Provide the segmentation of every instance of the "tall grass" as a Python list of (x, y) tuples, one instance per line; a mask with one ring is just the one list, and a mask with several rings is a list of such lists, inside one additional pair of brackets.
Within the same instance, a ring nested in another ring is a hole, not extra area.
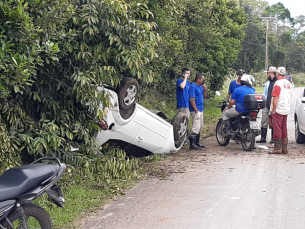
[(292, 78), (295, 85), (295, 86), (300, 87), (304, 87), (305, 85), (305, 73), (298, 73), (296, 74), (292, 74)]

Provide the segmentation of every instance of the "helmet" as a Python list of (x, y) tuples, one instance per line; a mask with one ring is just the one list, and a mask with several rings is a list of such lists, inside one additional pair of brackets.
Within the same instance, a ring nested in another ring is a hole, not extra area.
[(239, 75), (241, 75), (246, 72), (242, 69), (239, 69), (236, 74)]
[(252, 75), (243, 75), (241, 78), (241, 84), (244, 85), (242, 84), (249, 86), (248, 84), (250, 84), (252, 87), (252, 84), (255, 80)]

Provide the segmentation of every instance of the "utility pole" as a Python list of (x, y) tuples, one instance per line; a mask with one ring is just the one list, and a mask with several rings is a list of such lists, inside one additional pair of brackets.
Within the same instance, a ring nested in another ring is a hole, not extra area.
[(269, 30), (269, 21), (276, 19), (276, 17), (259, 17), (262, 19), (267, 21), (266, 28), (266, 44), (265, 59), (265, 70), (268, 70), (269, 60), (269, 42), (268, 38), (269, 32), (268, 34)]

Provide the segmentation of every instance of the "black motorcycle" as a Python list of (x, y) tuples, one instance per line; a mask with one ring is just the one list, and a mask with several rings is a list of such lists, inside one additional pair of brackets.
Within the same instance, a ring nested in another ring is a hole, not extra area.
[[(265, 99), (263, 95), (259, 94), (253, 94), (249, 95), (246, 95), (244, 99), (244, 106), (248, 111), (242, 113), (235, 117), (230, 120), (230, 124), (231, 128), (230, 131), (230, 135), (225, 135), (224, 132), (225, 127), (222, 118), (220, 118), (217, 124), (216, 129), (216, 138), (220, 146), (224, 146), (228, 145), (231, 139), (237, 142), (241, 142), (242, 146), (245, 151), (252, 151), (255, 145), (255, 137), (261, 134), (260, 127), (260, 123), (257, 122), (257, 117), (259, 110), (265, 108)], [(228, 105), (228, 101), (223, 100), (218, 107), (220, 107), (222, 112)], [(215, 93), (220, 96), (220, 91)]]
[[(15, 228), (22, 229), (36, 228), (49, 229), (53, 228), (51, 219), (48, 213), (41, 207), (31, 202), (45, 193), (48, 195), (48, 199), (59, 207), (63, 207), (65, 200), (61, 188), (55, 184), (62, 176), (67, 167), (56, 158), (41, 158), (30, 164), (11, 168), (5, 172), (0, 177), (0, 229), (11, 229)], [(49, 163), (43, 163), (43, 161), (47, 162)]]

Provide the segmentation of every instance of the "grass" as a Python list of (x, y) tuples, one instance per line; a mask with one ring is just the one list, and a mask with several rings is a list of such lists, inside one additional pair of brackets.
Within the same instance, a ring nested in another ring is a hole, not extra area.
[(94, 183), (88, 184), (84, 177), (84, 181), (64, 187), (63, 191), (66, 202), (64, 208), (60, 208), (49, 202), (46, 194), (34, 202), (45, 209), (49, 214), (53, 222), (54, 229), (73, 228), (78, 228), (82, 219), (96, 211), (101, 205), (107, 203), (108, 200), (115, 196), (123, 195), (125, 190), (135, 185), (140, 179), (122, 180), (118, 179), (112, 182), (110, 186), (101, 185)]
[(46, 205), (48, 206), (46, 210), (48, 211), (54, 224), (54, 228), (72, 228), (77, 227), (78, 222), (74, 220), (81, 216), (85, 216), (84, 209), (87, 214), (97, 209), (95, 208), (99, 206), (104, 203), (105, 203), (106, 199), (110, 197), (104, 190), (85, 186), (81, 185), (72, 185), (64, 192), (66, 200), (67, 201), (64, 208), (60, 208), (52, 206), (48, 203), (46, 197), (39, 199), (38, 204), (41, 206)]

